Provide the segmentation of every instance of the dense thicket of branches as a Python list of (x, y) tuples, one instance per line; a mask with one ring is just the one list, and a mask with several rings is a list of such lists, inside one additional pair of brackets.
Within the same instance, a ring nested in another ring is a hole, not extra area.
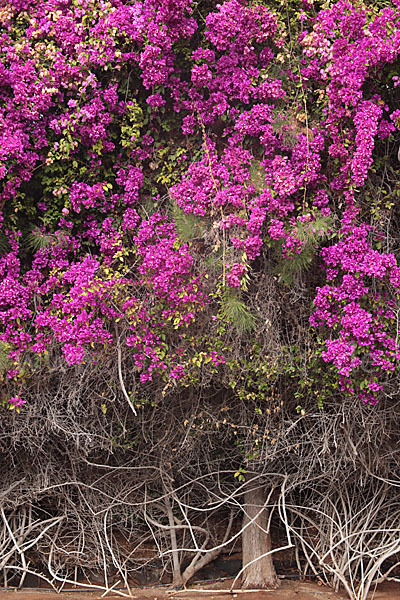
[(162, 580), (180, 587), (221, 554), (243, 550), (243, 566), (232, 586), (277, 586), (271, 558), (279, 548), (291, 548), (300, 574), (312, 574), (362, 600), (377, 581), (399, 577), (399, 357), (398, 328), (400, 288), (399, 245), (399, 96), (400, 2), (247, 1), (83, 0), (0, 0), (1, 43), (0, 56), (0, 375), (2, 383), (0, 414), (0, 569), (4, 585), (22, 585), (28, 573), (36, 573), (57, 589), (79, 581), (124, 595), (153, 568)]
[[(247, 404), (220, 389), (208, 394), (175, 394), (139, 411), (138, 417), (127, 410), (122, 396), (109, 403), (105, 415), (94, 397), (99, 378), (82, 369), (73, 393), (69, 385), (71, 372), (52, 382), (56, 389), (42, 387), (23, 412), (2, 423), (1, 442), (4, 451), (1, 456), (2, 482), (2, 565), (8, 565), (8, 583), (16, 586), (24, 572), (38, 572), (53, 585), (89, 580), (97, 585), (127, 587), (145, 582), (146, 567), (180, 583), (173, 560), (175, 548), (180, 577), (196, 557), (191, 574), (219, 552), (239, 551), (245, 491), (261, 487), (268, 491), (265, 497), (275, 529), (282, 531), (273, 548), (293, 546), (297, 551), (299, 573), (315, 573), (337, 586), (342, 583), (353, 596), (364, 597), (373, 578), (379, 579), (397, 563), (399, 522), (398, 517), (399, 489), (398, 478), (399, 406), (394, 402), (371, 415), (367, 407), (350, 402), (332, 403), (321, 413), (311, 401), (304, 415), (295, 416), (294, 401), (284, 395), (284, 406), (267, 416), (252, 412)], [(172, 538), (168, 511), (172, 510), (176, 539)], [(241, 482), (233, 474), (239, 469)]]

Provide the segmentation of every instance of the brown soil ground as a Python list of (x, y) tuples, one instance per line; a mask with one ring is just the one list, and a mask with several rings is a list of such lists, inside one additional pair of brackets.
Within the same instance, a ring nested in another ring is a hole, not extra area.
[[(159, 587), (132, 589), (132, 597), (136, 600), (229, 600), (233, 598), (239, 600), (347, 600), (347, 593), (336, 593), (328, 587), (313, 582), (291, 581), (284, 580), (281, 584), (280, 589), (273, 591), (266, 591), (246, 592), (236, 591), (232, 594), (224, 590), (229, 582), (211, 583), (201, 586), (197, 585), (189, 589), (177, 592), (170, 591), (167, 587)], [(50, 591), (27, 588), (21, 591), (13, 590), (0, 590), (0, 600), (98, 600), (102, 598), (102, 592), (66, 591), (60, 594)], [(400, 584), (388, 582), (377, 587), (368, 597), (374, 600), (400, 600)], [(111, 591), (106, 597), (110, 600), (117, 600), (123, 597), (119, 595), (113, 595)]]

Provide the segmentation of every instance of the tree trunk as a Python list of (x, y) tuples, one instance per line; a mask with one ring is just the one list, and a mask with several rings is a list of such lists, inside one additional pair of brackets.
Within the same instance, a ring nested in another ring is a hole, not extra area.
[(266, 498), (263, 488), (260, 488), (246, 492), (244, 498), (244, 511), (243, 526), (245, 526), (253, 519), (255, 520), (243, 530), (242, 537), (242, 559), (243, 567), (248, 564), (252, 563), (244, 570), (242, 578), (242, 588), (247, 589), (258, 589), (262, 588), (275, 589), (279, 587), (279, 583), (274, 566), (271, 554), (255, 560), (263, 555), (271, 549), (271, 541), (269, 531), (267, 531), (268, 523), (268, 509), (262, 509), (265, 502)]
[[(221, 544), (215, 549), (201, 556), (200, 552), (196, 554), (191, 562), (185, 570), (182, 575), (182, 579), (183, 587), (192, 578), (194, 574), (214, 560), (220, 555), (222, 548), (222, 544), (224, 544), (228, 538), (232, 528), (234, 513), (232, 512), (230, 516), (228, 524)], [(207, 539), (203, 546), (203, 550), (206, 547)]]
[[(179, 553), (177, 543), (175, 522), (173, 514), (172, 506), (168, 495), (166, 495), (164, 500), (167, 512), (170, 529), (170, 533), (172, 556), (173, 577), (172, 584), (173, 589), (181, 589), (183, 586), (182, 574), (181, 574)], [(167, 493), (165, 489), (163, 490)]]

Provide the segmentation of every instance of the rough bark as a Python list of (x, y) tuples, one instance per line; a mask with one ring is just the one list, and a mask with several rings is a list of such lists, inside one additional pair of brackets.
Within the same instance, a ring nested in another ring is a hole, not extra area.
[(242, 556), (243, 566), (250, 564), (243, 573), (242, 580), (242, 588), (247, 589), (276, 589), (279, 585), (271, 554), (260, 558), (271, 549), (271, 540), (269, 531), (267, 530), (268, 524), (268, 510), (263, 508), (266, 498), (263, 487), (255, 490), (250, 490), (245, 493), (244, 500), (244, 511), (243, 526), (245, 526), (254, 519), (244, 530), (242, 534)]

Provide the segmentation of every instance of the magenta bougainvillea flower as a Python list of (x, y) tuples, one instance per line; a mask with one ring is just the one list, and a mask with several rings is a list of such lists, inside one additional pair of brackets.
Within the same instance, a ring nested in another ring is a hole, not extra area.
[[(362, 401), (375, 403), (399, 358), (397, 322), (400, 276), (395, 251), (383, 242), (379, 218), (371, 221), (372, 204), (367, 187), (377, 168), (376, 146), (393, 141), (400, 127), (399, 109), (391, 101), (399, 82), (396, 67), (400, 51), (400, 18), (398, 1), (377, 12), (367, 5), (340, 0), (314, 14), (309, 3), (301, 3), (296, 55), (291, 53), (280, 17), (261, 3), (227, 0), (209, 6), (203, 19), (191, 0), (126, 2), (122, 0), (0, 1), (1, 42), (0, 53), (0, 223), (2, 242), (0, 261), (0, 341), (9, 361), (8, 383), (15, 388), (8, 402), (18, 408), (25, 402), (20, 395), (21, 365), (29, 353), (42, 357), (52, 348), (72, 366), (95, 358), (102, 349), (120, 343), (119, 328), (142, 384), (160, 376), (168, 382), (185, 380), (195, 362), (186, 332), (195, 337), (198, 322), (219, 323), (222, 291), (247, 292), (249, 279), (266, 255), (295, 265), (311, 250), (322, 268), (322, 278), (311, 290), (314, 300), (309, 316), (312, 334), (322, 344), (316, 352), (326, 366), (331, 366), (343, 392), (357, 395)], [(217, 367), (225, 362), (216, 337), (210, 338), (201, 359)], [(191, 239), (184, 239), (171, 205), (196, 228)], [(208, 269), (204, 256), (213, 255), (218, 268)]]

